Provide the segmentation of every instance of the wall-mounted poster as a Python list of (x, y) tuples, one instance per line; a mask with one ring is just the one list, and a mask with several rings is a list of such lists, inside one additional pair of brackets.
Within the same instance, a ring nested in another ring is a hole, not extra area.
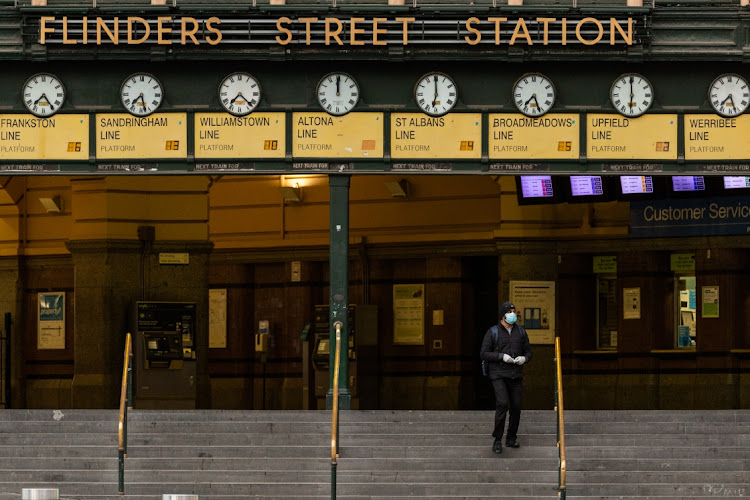
[(531, 344), (554, 344), (555, 330), (555, 281), (510, 281), (510, 299), (516, 307), (516, 312), (520, 323), (526, 330)]
[(702, 314), (702, 318), (719, 318), (719, 286), (704, 286), (702, 289), (703, 298), (702, 305), (703, 305)]
[(640, 292), (640, 288), (623, 288), (623, 319), (641, 319)]
[(227, 348), (227, 343), (226, 317), (227, 311), (227, 289), (209, 289), (209, 348)]
[(411, 345), (424, 345), (424, 284), (402, 284), (393, 286), (394, 341), (394, 344)]
[(49, 293), (38, 293), (38, 324), (37, 349), (65, 349), (65, 292), (51, 292)]

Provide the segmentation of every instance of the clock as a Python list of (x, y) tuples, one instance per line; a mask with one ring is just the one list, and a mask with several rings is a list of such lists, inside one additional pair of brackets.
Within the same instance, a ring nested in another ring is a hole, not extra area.
[(120, 90), (120, 96), (123, 106), (132, 114), (136, 116), (147, 116), (153, 113), (159, 107), (163, 100), (164, 92), (161, 84), (157, 78), (150, 74), (144, 73), (135, 73), (127, 78), (123, 83)]
[(610, 99), (612, 104), (619, 113), (627, 117), (638, 117), (645, 113), (650, 107), (654, 99), (654, 93), (653, 88), (649, 81), (641, 75), (636, 73), (627, 73), (620, 76), (613, 83), (610, 89)]
[(556, 90), (550, 79), (539, 73), (529, 73), (520, 77), (513, 85), (513, 100), (518, 110), (526, 116), (534, 117), (543, 115), (549, 111), (554, 104), (556, 99)]
[(342, 72), (333, 72), (324, 76), (318, 84), (316, 89), (317, 99), (321, 107), (330, 114), (336, 116), (344, 115), (350, 112), (358, 103), (360, 91), (356, 80), (351, 76)]
[(25, 83), (23, 87), (23, 101), (26, 108), (34, 115), (38, 117), (46, 117), (54, 115), (63, 105), (66, 96), (65, 89), (61, 81), (56, 76), (46, 73), (39, 73), (29, 78)]
[(449, 112), (455, 105), (457, 101), (457, 89), (454, 81), (446, 74), (438, 72), (432, 72), (425, 75), (416, 83), (414, 91), (416, 102), (420, 109), (427, 114), (433, 116), (441, 116)]
[(260, 101), (261, 89), (259, 82), (250, 74), (242, 72), (235, 72), (225, 77), (221, 82), (219, 88), (219, 100), (227, 112), (236, 116), (243, 116), (252, 112), (258, 105)]
[(726, 117), (736, 116), (742, 114), (748, 107), (750, 100), (750, 90), (746, 79), (737, 74), (723, 74), (715, 79), (710, 85), (708, 93), (709, 101), (714, 110), (720, 115)]

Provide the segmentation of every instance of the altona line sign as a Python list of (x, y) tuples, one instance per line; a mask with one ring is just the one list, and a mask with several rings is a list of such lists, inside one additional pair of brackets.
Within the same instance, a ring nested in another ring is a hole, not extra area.
[[(168, 45), (218, 45), (238, 36), (238, 29), (245, 31), (244, 39), (258, 39), (253, 23), (262, 24), (265, 35), (258, 41), (279, 45), (375, 46), (396, 45), (408, 45), (424, 35), (422, 20), (415, 17), (281, 17), (269, 19), (223, 19), (219, 17), (161, 16), (152, 17), (128, 16), (124, 17), (42, 16), (40, 20), (39, 44), (60, 44), (70, 47), (92, 45), (138, 45), (145, 44)], [(471, 46), (480, 44), (540, 46), (555, 45), (632, 45), (642, 43), (635, 32), (643, 22), (630, 17), (622, 18), (513, 17), (488, 16), (444, 21), (457, 24), (458, 32), (455, 42)]]

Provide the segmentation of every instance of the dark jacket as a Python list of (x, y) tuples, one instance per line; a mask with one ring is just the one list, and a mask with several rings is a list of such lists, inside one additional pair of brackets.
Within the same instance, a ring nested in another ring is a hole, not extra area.
[(498, 331), (498, 343), (494, 345), (491, 329), (486, 332), (480, 352), (481, 359), (488, 362), (489, 377), (493, 380), (501, 378), (523, 378), (523, 365), (510, 364), (503, 361), (503, 355), (507, 354), (514, 358), (524, 355), (527, 363), (531, 360), (532, 354), (529, 339), (525, 329), (517, 324), (513, 325), (510, 334), (501, 323), (497, 325)]

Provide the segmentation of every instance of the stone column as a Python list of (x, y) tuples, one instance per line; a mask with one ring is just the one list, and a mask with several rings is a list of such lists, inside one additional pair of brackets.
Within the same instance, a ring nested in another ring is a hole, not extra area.
[(130, 327), (129, 313), (132, 302), (139, 297), (139, 260), (142, 246), (140, 241), (69, 241), (67, 246), (73, 258), (75, 289), (74, 318), (74, 374), (72, 390), (72, 408), (118, 408), (122, 373), (122, 366), (126, 335)]

